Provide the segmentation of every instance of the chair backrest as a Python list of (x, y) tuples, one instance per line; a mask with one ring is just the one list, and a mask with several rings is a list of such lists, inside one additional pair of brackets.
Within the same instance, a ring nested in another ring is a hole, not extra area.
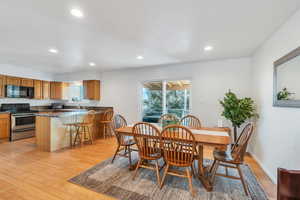
[(138, 148), (139, 156), (142, 158), (149, 159), (162, 156), (161, 155), (160, 144), (161, 138), (161, 134), (157, 127), (149, 123), (141, 122), (136, 124), (135, 124), (133, 128), (134, 138)]
[(242, 131), (236, 142), (232, 147), (231, 152), (233, 157), (236, 162), (243, 162), (244, 160), (244, 156), (246, 152), (249, 141), (251, 136), (253, 132), (253, 125), (254, 124), (250, 123), (246, 125)]
[(84, 116), (83, 119), (83, 123), (92, 125), (94, 122), (96, 112), (93, 110), (88, 111)]
[(180, 120), (180, 124), (183, 126), (194, 129), (198, 129), (201, 128), (201, 124), (200, 120), (196, 117), (192, 115), (188, 115), (184, 117)]
[(161, 116), (158, 122), (159, 123), (163, 123), (164, 120), (177, 121), (179, 121), (179, 118), (174, 114), (165, 114), (161, 115)]
[(278, 168), (277, 172), (277, 200), (299, 200), (300, 198), (300, 170), (288, 170), (280, 168)]
[(162, 132), (162, 144), (163, 154), (165, 159), (167, 163), (171, 163), (173, 165), (180, 166), (184, 166), (191, 165), (193, 162), (193, 157), (196, 151), (196, 145), (195, 138), (191, 131), (187, 128), (183, 126), (177, 125), (171, 125), (166, 127), (165, 127)]
[(117, 140), (119, 145), (124, 145), (125, 143), (126, 136), (121, 135), (116, 132), (115, 130), (120, 128), (128, 126), (127, 125), (127, 123), (125, 119), (122, 115), (118, 114), (114, 116), (112, 125), (114, 133), (115, 133)]
[(105, 111), (101, 118), (101, 121), (104, 121), (109, 122), (107, 121), (112, 121), (114, 113), (113, 110), (109, 110)]

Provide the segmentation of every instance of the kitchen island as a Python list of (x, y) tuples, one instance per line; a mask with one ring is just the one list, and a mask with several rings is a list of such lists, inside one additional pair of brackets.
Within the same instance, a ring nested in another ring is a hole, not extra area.
[[(89, 111), (84, 109), (80, 110), (79, 109), (70, 111), (50, 112), (41, 112), (36, 115), (36, 141), (38, 149), (44, 151), (51, 152), (70, 147), (71, 145), (71, 139), (69, 130), (64, 124), (70, 122), (76, 115), (76, 118), (81, 118)], [(91, 131), (93, 136), (94, 141), (95, 140), (103, 137), (103, 127), (101, 127), (99, 122), (104, 112), (108, 109), (112, 109), (111, 107), (106, 109), (97, 109), (99, 110), (94, 109), (96, 113), (95, 116), (94, 124)]]

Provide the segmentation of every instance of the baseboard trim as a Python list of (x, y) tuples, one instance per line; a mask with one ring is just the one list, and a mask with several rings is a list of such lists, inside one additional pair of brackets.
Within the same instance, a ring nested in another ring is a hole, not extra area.
[(272, 175), (269, 171), (262, 163), (255, 155), (256, 154), (254, 154), (250, 152), (246, 152), (257, 162), (264, 172), (270, 179), (274, 184), (277, 184), (277, 180), (275, 176)]

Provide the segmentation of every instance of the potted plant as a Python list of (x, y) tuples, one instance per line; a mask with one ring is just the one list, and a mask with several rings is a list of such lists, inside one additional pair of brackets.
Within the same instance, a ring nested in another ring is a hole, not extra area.
[(229, 90), (225, 95), (224, 99), (220, 101), (220, 103), (223, 107), (224, 111), (223, 109), (222, 116), (223, 116), (230, 121), (231, 121), (234, 131), (234, 142), (236, 142), (237, 138), (237, 128), (238, 128), (249, 119), (253, 117), (258, 117), (258, 115), (255, 110), (255, 108), (254, 101), (250, 98), (244, 98), (240, 99), (236, 96), (237, 95)]

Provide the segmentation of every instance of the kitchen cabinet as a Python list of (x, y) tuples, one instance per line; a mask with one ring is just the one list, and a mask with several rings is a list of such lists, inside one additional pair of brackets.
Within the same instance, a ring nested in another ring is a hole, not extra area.
[(68, 83), (60, 82), (51, 82), (50, 87), (51, 91), (50, 92), (51, 99), (62, 100), (64, 100), (68, 98), (68, 89), (69, 85)]
[(6, 77), (2, 75), (0, 75), (0, 98), (4, 98), (5, 96), (5, 87)]
[(98, 100), (99, 101), (101, 97), (100, 96), (100, 81), (98, 80), (85, 80), (83, 81), (84, 95), (84, 99), (94, 100)]
[(48, 81), (42, 81), (42, 99), (50, 99), (50, 91), (51, 93), (50, 88), (50, 82)]
[(11, 85), (20, 86), (21, 84), (21, 78), (9, 76), (7, 76), (6, 79), (6, 85)]
[(8, 113), (0, 113), (0, 139), (5, 139), (9, 138), (10, 132), (10, 114)]
[(21, 86), (28, 87), (34, 87), (34, 80), (32, 79), (22, 78), (21, 81)]
[(42, 99), (42, 95), (43, 91), (42, 82), (41, 80), (34, 80), (34, 98), (37, 99)]

